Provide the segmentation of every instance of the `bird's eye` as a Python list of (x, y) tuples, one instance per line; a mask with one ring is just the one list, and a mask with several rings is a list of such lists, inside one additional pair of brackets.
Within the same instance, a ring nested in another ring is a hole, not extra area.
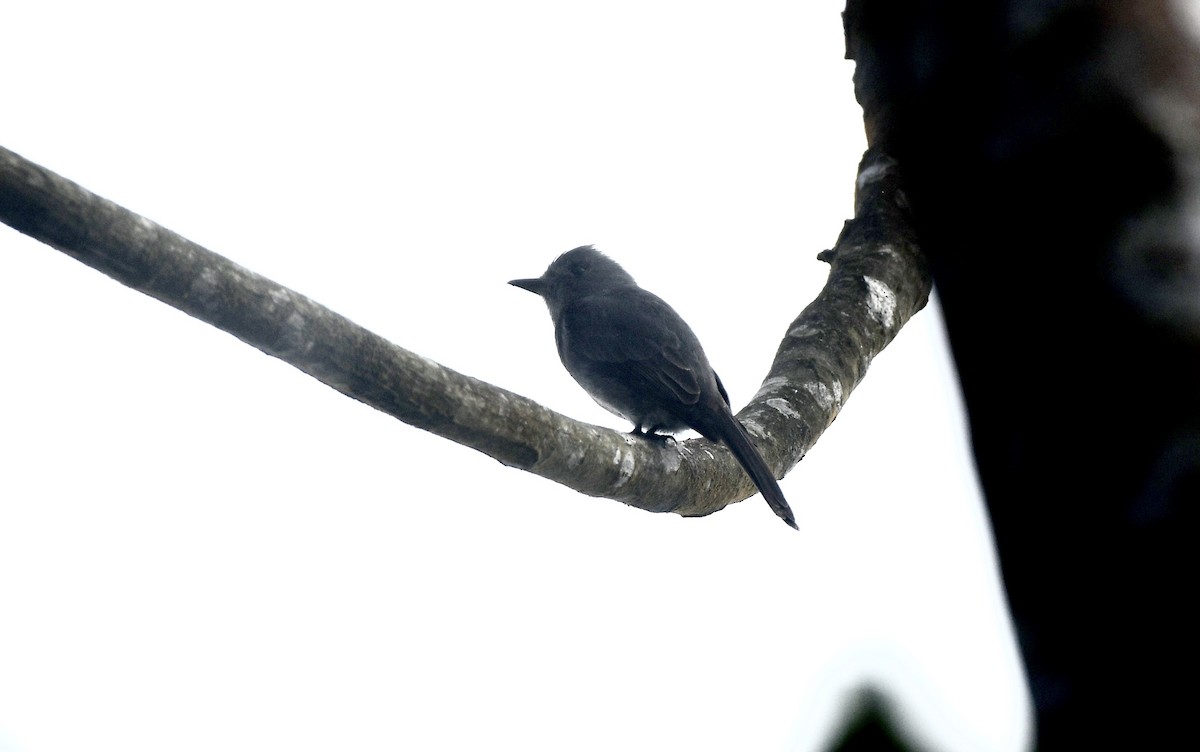
[(570, 264), (570, 271), (572, 275), (577, 277), (581, 276), (586, 272), (588, 267), (586, 263), (579, 261), (577, 261)]

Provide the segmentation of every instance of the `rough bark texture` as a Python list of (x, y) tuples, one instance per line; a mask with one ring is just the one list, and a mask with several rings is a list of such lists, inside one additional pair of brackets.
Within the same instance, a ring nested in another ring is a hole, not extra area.
[[(651, 511), (698, 515), (710, 514), (756, 491), (727, 450), (699, 438), (673, 445), (653, 442), (569, 419), (520, 396), (443, 367), (391, 343), (296, 292), (272, 282), (6, 150), (0, 149), (0, 220), (125, 284), (224, 330), (347, 395), (420, 428), (484, 452), (504, 464), (530, 471), (586, 494), (611, 498)], [(931, 281), (904, 221), (903, 199), (891, 161), (869, 152), (860, 170), (855, 220), (848, 223), (836, 248), (823, 255), (833, 267), (826, 288), (787, 330), (774, 365), (760, 392), (740, 415), (774, 469), (792, 468), (834, 418), (872, 359), (927, 300)]]
[(856, 84), (871, 144), (897, 159), (903, 172), (918, 236), (932, 266), (969, 412), (973, 444), (1036, 709), (1038, 749), (1167, 749), (1194, 735), (1194, 685), (1197, 507), (1200, 497), (1200, 60), (1166, 2), (973, 0), (851, 0), (845, 13), (848, 53), (857, 63)]

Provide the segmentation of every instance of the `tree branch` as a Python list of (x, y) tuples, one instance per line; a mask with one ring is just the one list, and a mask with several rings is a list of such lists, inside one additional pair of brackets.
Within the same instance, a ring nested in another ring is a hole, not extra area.
[[(674, 444), (660, 444), (570, 419), (521, 396), (454, 371), (397, 346), (302, 295), (242, 267), (7, 150), (0, 148), (0, 220), (129, 286), (223, 330), (306, 373), (338, 391), (412, 425), (482, 452), (506, 465), (532, 472), (588, 495), (611, 498), (651, 511), (704, 516), (752, 494), (755, 488), (726, 450), (700, 438)], [(855, 219), (847, 223), (834, 250), (820, 254), (832, 267), (825, 289), (789, 326), (764, 386), (740, 415), (774, 469), (793, 467), (832, 421), (874, 357), (927, 301), (931, 279), (910, 231), (895, 164), (881, 153), (867, 152), (859, 171)]]

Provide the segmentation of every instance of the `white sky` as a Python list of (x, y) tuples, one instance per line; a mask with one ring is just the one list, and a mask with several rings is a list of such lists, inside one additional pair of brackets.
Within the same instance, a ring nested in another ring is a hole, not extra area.
[[(932, 305), (879, 357), (835, 424), (783, 482), (801, 532), (783, 526), (758, 496), (703, 520), (655, 515), (581, 495), (379, 414), (208, 326), (123, 287), (62, 254), (0, 226), (0, 329), (5, 343), (0, 430), (0, 752), (103, 750), (817, 750), (843, 691), (872, 676), (890, 688), (925, 736), (947, 750), (1014, 752), (1028, 733), (1026, 699), (939, 321)], [(560, 251), (593, 242), (676, 307), (698, 333), (738, 407), (755, 392), (786, 326), (823, 285), (828, 267), (815, 260), (850, 215), (855, 165), (864, 147), (836, 2), (566, 2), (331, 4), (210, 3), (191, 13), (154, 3), (25, 3), (6, 10), (0, 144), (342, 313), (407, 348), (581, 419), (624, 430), (629, 426), (595, 406), (558, 364), (544, 305), (506, 280), (539, 274)]]

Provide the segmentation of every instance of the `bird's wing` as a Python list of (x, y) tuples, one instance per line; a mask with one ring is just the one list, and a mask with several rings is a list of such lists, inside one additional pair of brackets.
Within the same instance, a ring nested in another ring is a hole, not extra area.
[(664, 389), (683, 405), (693, 405), (699, 401), (702, 390), (701, 371), (707, 364), (697, 339), (688, 326), (670, 306), (656, 296), (641, 289), (629, 289), (598, 297), (583, 298), (563, 310), (562, 327), (576, 353), (596, 363), (605, 364), (633, 376), (651, 388)]

